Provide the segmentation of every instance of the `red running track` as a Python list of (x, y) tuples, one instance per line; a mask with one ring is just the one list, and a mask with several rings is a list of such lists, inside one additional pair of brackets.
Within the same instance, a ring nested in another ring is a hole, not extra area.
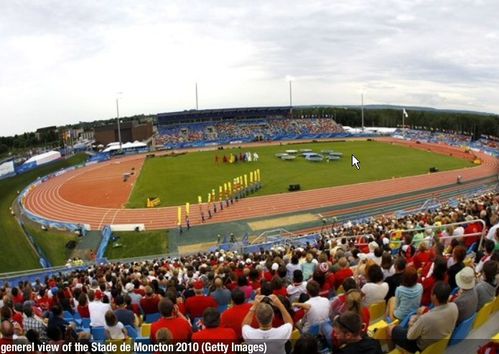
[[(177, 207), (167, 207), (148, 209), (126, 209), (122, 206), (127, 200), (136, 177), (139, 173), (145, 157), (143, 155), (127, 157), (98, 164), (66, 173), (41, 184), (29, 192), (24, 202), (29, 211), (46, 219), (65, 222), (88, 224), (94, 229), (100, 229), (107, 224), (145, 224), (146, 229), (155, 229), (176, 228)], [(421, 190), (455, 183), (458, 175), (462, 176), (465, 181), (495, 175), (499, 172), (498, 159), (481, 153), (473, 153), (484, 162), (479, 166), (457, 170), (386, 180), (283, 194), (245, 198), (216, 214), (206, 223), (216, 223), (282, 214), (369, 200), (376, 198), (408, 192), (416, 192)], [(391, 143), (409, 145), (416, 148), (467, 158), (473, 157), (456, 148), (438, 144), (419, 144), (387, 138), (379, 140)], [(193, 204), (190, 215), (191, 226), (201, 222), (199, 208)], [(122, 180), (124, 172), (130, 171), (131, 166), (135, 168), (135, 174), (126, 184)]]

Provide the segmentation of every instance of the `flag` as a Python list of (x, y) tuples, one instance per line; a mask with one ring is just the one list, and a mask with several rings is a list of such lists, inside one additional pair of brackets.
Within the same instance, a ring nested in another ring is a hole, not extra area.
[(248, 180), (247, 176), (248, 177), (246, 173), (244, 176), (244, 185), (246, 189), (248, 186)]
[(249, 175), (250, 175), (250, 183), (253, 183), (253, 171), (251, 171)]
[(408, 116), (408, 114), (406, 110), (405, 111), (405, 107), (403, 110), (403, 114), (406, 119)]
[(229, 180), (228, 184), (227, 182), (229, 194), (232, 194), (232, 184)]
[(186, 215), (188, 218), (190, 211), (190, 203), (187, 202), (185, 205), (185, 209)]
[(177, 225), (181, 226), (179, 225), (181, 225), (181, 221), (182, 213), (180, 205), (178, 208), (178, 212)]
[(207, 198), (207, 202), (210, 203), (211, 201), (211, 193), (208, 193)]
[(198, 203), (201, 204), (202, 204), (202, 198), (199, 194), (198, 199)]

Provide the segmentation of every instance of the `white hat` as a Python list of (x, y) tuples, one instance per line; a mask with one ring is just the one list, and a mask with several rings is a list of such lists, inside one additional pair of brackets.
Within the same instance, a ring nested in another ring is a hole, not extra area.
[(277, 271), (279, 267), (278, 263), (273, 263), (271, 267), (271, 270)]
[(133, 291), (134, 289), (134, 284), (130, 283), (127, 283), (125, 286), (125, 290), (129, 293)]
[(470, 267), (466, 266), (468, 267), (464, 267), (461, 271), (457, 273), (455, 277), (456, 283), (460, 289), (466, 290), (473, 289), (475, 286), (475, 275), (474, 270)]

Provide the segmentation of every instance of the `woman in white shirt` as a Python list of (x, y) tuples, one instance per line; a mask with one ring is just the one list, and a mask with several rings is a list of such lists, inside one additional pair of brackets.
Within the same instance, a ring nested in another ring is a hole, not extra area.
[(388, 284), (385, 282), (383, 282), (383, 274), (382, 270), (380, 266), (376, 264), (369, 266), (366, 272), (367, 283), (360, 289), (365, 296), (363, 301), (363, 305), (366, 306), (383, 301), (388, 292), (389, 288)]
[(122, 323), (117, 320), (116, 316), (112, 310), (108, 310), (105, 315), (106, 326), (105, 324), (106, 337), (109, 339), (125, 339), (127, 335), (127, 331)]

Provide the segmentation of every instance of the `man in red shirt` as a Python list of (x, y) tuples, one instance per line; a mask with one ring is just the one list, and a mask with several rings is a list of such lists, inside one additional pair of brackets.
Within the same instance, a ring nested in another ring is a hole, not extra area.
[(156, 340), (156, 334), (159, 329), (166, 328), (172, 333), (172, 341), (189, 341), (192, 335), (192, 329), (188, 320), (183, 316), (175, 305), (167, 297), (160, 300), (158, 307), (162, 317), (151, 325), (151, 339), (154, 343)]
[(214, 298), (210, 296), (206, 296), (204, 293), (204, 284), (201, 280), (197, 280), (194, 284), (194, 288), (195, 296), (190, 297), (186, 300), (185, 305), (186, 312), (190, 317), (192, 319), (202, 317), (204, 312), (207, 308), (212, 307), (217, 308), (218, 304)]
[(232, 306), (229, 310), (224, 311), (221, 317), (221, 322), (220, 327), (231, 328), (233, 329), (235, 333), (238, 340), (242, 340), (242, 323), (244, 318), (249, 311), (252, 305), (248, 303), (245, 303), (245, 294), (240, 289), (236, 289), (232, 291)]
[(349, 267), (348, 260), (344, 257), (343, 257), (339, 259), (338, 264), (340, 268), (334, 275), (335, 279), (335, 288), (338, 289), (343, 283), (345, 279), (353, 276), (353, 272)]
[(192, 341), (201, 343), (208, 342), (212, 344), (221, 343), (229, 346), (224, 349), (210, 351), (213, 353), (233, 353), (232, 348), (232, 343), (237, 343), (237, 339), (235, 331), (231, 328), (220, 327), (220, 313), (214, 308), (208, 308), (204, 311), (202, 323), (206, 329), (197, 332), (192, 335)]
[(140, 305), (144, 314), (147, 316), (149, 314), (157, 313), (158, 311), (159, 297), (155, 294), (154, 294), (153, 290), (150, 286), (146, 286), (145, 289), (145, 297), (143, 297), (140, 301)]

